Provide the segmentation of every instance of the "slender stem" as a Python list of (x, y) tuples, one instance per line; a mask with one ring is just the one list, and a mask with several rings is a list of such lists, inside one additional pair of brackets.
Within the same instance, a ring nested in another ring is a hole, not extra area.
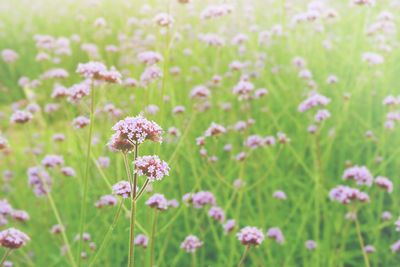
[(2, 267), (7, 258), (11, 252), (13, 250), (10, 248), (8, 248), (5, 253), (0, 263), (0, 267)]
[[(133, 188), (131, 189), (132, 195), (132, 200), (135, 200), (136, 196), (137, 179), (137, 175), (136, 170), (137, 167), (135, 163), (134, 167), (134, 171)], [(136, 160), (138, 156), (138, 144), (136, 141), (135, 150), (134, 159), (136, 162)]]
[(244, 266), (243, 265), (243, 264), (250, 250), (251, 246), (249, 244), (246, 248), (246, 249), (239, 263), (238, 267)]
[(131, 190), (133, 185), (132, 182), (132, 177), (129, 167), (129, 165), (127, 157), (127, 153), (125, 152), (124, 151), (123, 155), (125, 166), (127, 174), (131, 188)]
[[(39, 169), (39, 177), (45, 189), (46, 195), (50, 203), (50, 205), (58, 223), (61, 229), (61, 233), (64, 243), (67, 248), (67, 254), (70, 259), (72, 266), (76, 266), (76, 264), (73, 256), (71, 251), (71, 247), (68, 241), (68, 239), (65, 232), (65, 228), (63, 224), (57, 208), (50, 192), (50, 190), (47, 184), (47, 182), (44, 178), (42, 174)], [(25, 132), (27, 136), (27, 140), (31, 140), (30, 137), (30, 129), (31, 128), (27, 127)], [(35, 155), (33, 154), (32, 158), (34, 159), (35, 165), (39, 165)], [(33, 143), (29, 141), (29, 145), (32, 150), (33, 147)]]
[(154, 243), (156, 228), (156, 226), (158, 211), (156, 207), (155, 209), (153, 223), (152, 233), (151, 238), (150, 258), (150, 265), (151, 267), (153, 266), (154, 258)]
[(366, 267), (370, 267), (369, 259), (366, 251), (365, 251), (363, 239), (361, 233), (358, 217), (356, 211), (355, 209), (355, 221), (358, 237), (360, 244), (364, 259)]
[(192, 254), (192, 258), (191, 256), (192, 260), (191, 267), (195, 267), (195, 253), (194, 252), (190, 254)]
[[(129, 252), (129, 259), (128, 264), (129, 267), (133, 267), (134, 263), (134, 247), (135, 231), (136, 211), (136, 192), (137, 176), (136, 169), (137, 167), (135, 163), (134, 168), (134, 173), (133, 184), (131, 190), (131, 208), (130, 227), (130, 231)], [(136, 161), (138, 154), (138, 145), (137, 141), (135, 145), (134, 160)], [(128, 166), (127, 169), (130, 173)]]
[(108, 243), (108, 238), (109, 240), (110, 235), (114, 229), (119, 218), (121, 209), (123, 205), (124, 199), (122, 199), (118, 208), (118, 210), (113, 222), (109, 228), (104, 238), (100, 247), (95, 256), (91, 262), (89, 266), (89, 267), (93, 266), (98, 258), (101, 254), (101, 253)]
[(137, 201), (140, 197), (146, 188), (149, 182), (149, 178), (148, 180), (147, 178), (144, 184), (140, 190), (137, 194), (135, 200)]
[(81, 203), (80, 226), (80, 236), (78, 249), (77, 253), (78, 265), (79, 267), (81, 264), (81, 257), (80, 257), (82, 249), (83, 237), (83, 233), (85, 224), (86, 210), (86, 204), (88, 188), (88, 181), (90, 162), (90, 158), (92, 138), (94, 122), (94, 110), (95, 104), (94, 106), (95, 98), (95, 90), (94, 81), (92, 80), (91, 100), (90, 119), (88, 142), (86, 158), (86, 163), (84, 181), (83, 195)]
[(129, 245), (130, 249), (129, 258), (129, 267), (133, 267), (134, 259), (134, 250), (135, 228), (136, 210), (136, 202), (135, 200), (131, 200), (131, 208), (130, 227), (130, 241)]
[[(170, 48), (169, 39), (170, 31), (168, 27), (167, 30), (165, 38), (165, 49), (163, 71), (162, 84), (160, 98), (160, 120), (162, 120), (163, 113), (164, 111), (164, 99), (166, 83), (167, 76), (168, 72), (169, 54)], [(167, 8), (167, 12), (169, 15), (170, 11), (170, 1), (168, 0)]]

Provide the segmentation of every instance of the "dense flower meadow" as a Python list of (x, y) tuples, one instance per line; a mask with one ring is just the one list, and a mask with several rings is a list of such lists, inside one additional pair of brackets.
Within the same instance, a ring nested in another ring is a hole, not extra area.
[(16, 0), (0, 2), (0, 266), (318, 266), (400, 266), (400, 196), (399, 192), (400, 152), (400, 68), (398, 63), (400, 44), (397, 31), (400, 15), (400, 0), (316, 0), (245, 0), (239, 1), (157, 0), (141, 1), (119, 0)]

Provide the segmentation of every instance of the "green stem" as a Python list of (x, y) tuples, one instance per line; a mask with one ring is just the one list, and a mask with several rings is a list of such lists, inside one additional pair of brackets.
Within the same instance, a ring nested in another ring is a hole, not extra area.
[(3, 266), (4, 263), (11, 252), (13, 250), (10, 248), (8, 248), (5, 253), (0, 263), (0, 267)]
[(149, 178), (148, 180), (147, 178), (144, 184), (138, 193), (135, 198), (135, 200), (138, 200), (146, 188), (149, 182)]
[(358, 237), (360, 244), (364, 259), (366, 267), (370, 267), (369, 259), (366, 251), (365, 250), (363, 239), (361, 233), (358, 217), (356, 210), (354, 212), (356, 216), (355, 217), (355, 221)]
[[(73, 256), (71, 251), (71, 247), (68, 241), (68, 239), (65, 232), (65, 228), (60, 216), (57, 208), (53, 199), (46, 181), (43, 176), (39, 169), (39, 177), (41, 180), (45, 189), (46, 195), (49, 200), (52, 210), (61, 229), (61, 233), (65, 246), (66, 244), (67, 250), (67, 255), (69, 256), (72, 266), (76, 266), (76, 264)], [(25, 132), (27, 136), (27, 140), (30, 140), (30, 136), (31, 136), (29, 127), (26, 127), (27, 131)], [(39, 164), (34, 153), (32, 157), (36, 165), (39, 166)], [(29, 145), (32, 150), (33, 147), (33, 142), (29, 141)]]
[(156, 207), (155, 209), (153, 223), (152, 233), (151, 238), (150, 258), (150, 266), (153, 266), (154, 258), (154, 243), (156, 228), (156, 226), (158, 211)]
[(120, 212), (123, 205), (123, 200), (125, 199), (122, 199), (118, 208), (118, 209), (117, 213), (113, 222), (109, 228), (104, 238), (100, 247), (95, 256), (91, 262), (89, 266), (90, 267), (94, 265), (104, 248), (106, 247), (108, 239), (109, 239), (110, 235), (113, 231), (119, 218)]
[(191, 259), (192, 257), (192, 260), (191, 267), (195, 267), (195, 254), (193, 251), (192, 255)]
[(80, 236), (78, 249), (77, 253), (78, 265), (79, 267), (81, 264), (81, 259), (80, 255), (82, 250), (83, 237), (83, 233), (85, 224), (86, 210), (86, 204), (88, 188), (88, 181), (90, 162), (90, 158), (92, 138), (94, 122), (94, 110), (95, 104), (94, 106), (95, 98), (95, 90), (94, 81), (92, 80), (91, 100), (90, 119), (88, 142), (86, 158), (86, 163), (84, 181), (83, 195), (81, 203), (80, 226)]
[(249, 244), (246, 248), (246, 249), (239, 263), (238, 267), (244, 266), (243, 265), (243, 264), (250, 250), (251, 246)]
[[(137, 167), (135, 163), (134, 168), (134, 173), (133, 184), (131, 190), (131, 208), (130, 227), (130, 231), (129, 252), (129, 259), (128, 264), (129, 267), (133, 267), (134, 263), (134, 247), (135, 231), (136, 211), (136, 199), (135, 201), (136, 195), (137, 174), (135, 171)], [(135, 148), (134, 159), (136, 162), (136, 159), (138, 155), (138, 144), (136, 141)], [(130, 171), (128, 167), (127, 166), (128, 176), (130, 175)], [(127, 165), (127, 160), (125, 164)]]

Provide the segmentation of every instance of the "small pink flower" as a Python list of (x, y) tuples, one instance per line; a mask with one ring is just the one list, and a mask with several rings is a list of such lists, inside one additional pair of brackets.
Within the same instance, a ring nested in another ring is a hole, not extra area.
[(16, 61), (19, 57), (19, 55), (14, 51), (10, 49), (4, 49), (1, 54), (3, 59), (6, 63), (12, 63)]
[(398, 240), (398, 241), (394, 243), (391, 247), (391, 249), (393, 253), (398, 253), (396, 252), (400, 251), (400, 240)]
[(207, 204), (214, 205), (216, 204), (216, 200), (214, 195), (211, 192), (207, 191), (201, 191), (191, 195), (191, 202), (193, 202), (194, 207), (197, 208), (201, 208)]
[(368, 245), (364, 247), (364, 251), (367, 253), (372, 253), (376, 251), (376, 250), (372, 245)]
[(22, 210), (14, 210), (12, 213), (12, 217), (15, 221), (16, 220), (23, 222), (27, 221), (30, 218), (28, 213), (26, 211)]
[(213, 122), (212, 122), (210, 126), (206, 131), (204, 135), (205, 137), (216, 136), (220, 136), (218, 135), (222, 134), (226, 133), (226, 128), (221, 125), (217, 124)]
[(174, 22), (174, 20), (171, 15), (170, 15), (166, 13), (158, 13), (153, 19), (153, 23), (154, 21), (157, 25), (165, 27), (171, 27)]
[[(91, 235), (87, 233), (83, 233), (82, 235), (82, 239), (85, 243), (86, 242), (90, 241), (91, 237)], [(80, 234), (77, 234), (74, 239), (74, 241), (79, 241), (80, 239)]]
[(205, 100), (210, 97), (211, 93), (209, 89), (206, 86), (202, 85), (198, 85), (193, 88), (190, 94), (190, 98), (194, 98), (202, 100)]
[(157, 52), (149, 51), (145, 51), (140, 53), (139, 53), (137, 57), (140, 62), (148, 65), (152, 65), (159, 62), (163, 60), (163, 57)]
[(360, 167), (356, 165), (352, 167), (347, 169), (346, 169), (343, 175), (343, 180), (347, 180), (352, 179), (356, 180), (357, 184), (358, 185), (362, 185), (364, 184), (368, 186), (371, 186), (373, 182), (373, 177), (369, 170), (364, 166)]
[(8, 202), (7, 199), (0, 199), (0, 215), (4, 216), (12, 214), (13, 210), (11, 206)]
[(179, 206), (179, 202), (175, 199), (170, 199), (172, 200), (168, 200), (167, 205), (169, 207), (177, 208)]
[(139, 176), (144, 175), (148, 178), (150, 182), (154, 182), (155, 179), (160, 180), (166, 175), (168, 176), (169, 174), (169, 169), (168, 165), (165, 161), (161, 161), (157, 155), (152, 155), (154, 156), (147, 156), (139, 157), (132, 163), (137, 166), (135, 167), (137, 168), (134, 172), (138, 174)]
[(10, 228), (0, 232), (0, 245), (4, 247), (14, 249), (19, 248), (24, 245), (26, 244), (26, 242), (30, 240), (29, 236), (28, 236), (24, 233), (14, 228)]
[(76, 129), (80, 129), (85, 127), (86, 126), (90, 123), (90, 119), (87, 118), (83, 116), (79, 116), (77, 117), (73, 120), (72, 124)]
[(121, 180), (123, 181), (120, 181), (114, 185), (112, 187), (112, 194), (121, 196), (124, 198), (128, 198), (130, 195), (131, 191), (131, 187), (129, 182), (127, 181)]
[(384, 189), (389, 193), (392, 193), (393, 191), (393, 184), (388, 178), (379, 176), (376, 178), (375, 179), (375, 183), (380, 187)]
[(65, 176), (72, 177), (76, 177), (76, 173), (74, 169), (71, 167), (62, 167), (61, 169), (61, 173), (65, 175)]
[(62, 166), (64, 165), (64, 161), (62, 156), (56, 155), (46, 155), (42, 161), (41, 163), (47, 168), (51, 169), (57, 166)]
[(261, 244), (264, 239), (264, 236), (263, 231), (255, 227), (245, 226), (247, 227), (242, 228), (239, 233), (237, 233), (238, 240), (244, 245), (248, 245), (257, 246)]
[(270, 238), (277, 240), (275, 241), (282, 245), (284, 241), (284, 237), (281, 231), (278, 227), (274, 227), (272, 228), (271, 228), (267, 231), (266, 236)]
[(209, 216), (215, 219), (221, 224), (225, 221), (225, 213), (222, 208), (215, 206), (212, 206), (208, 212), (208, 216)]
[(279, 190), (278, 190), (273, 193), (273, 197), (274, 197), (281, 200), (286, 200), (286, 195), (283, 191)]
[(11, 123), (25, 123), (33, 119), (33, 115), (29, 112), (27, 111), (17, 110), (11, 115), (10, 120)]
[(317, 243), (316, 242), (312, 240), (307, 240), (305, 244), (307, 249), (309, 250), (313, 250), (317, 247)]
[(115, 197), (111, 195), (105, 195), (101, 197), (100, 200), (96, 201), (95, 204), (96, 207), (101, 208), (106, 205), (110, 206), (114, 206), (116, 205), (118, 201), (117, 201), (116, 197)]
[(224, 225), (223, 223), (223, 227), (225, 231), (225, 233), (224, 231), (225, 235), (227, 235), (234, 229), (235, 225), (235, 221), (234, 219), (230, 219), (232, 220), (228, 220)]
[(308, 110), (312, 108), (320, 105), (322, 106), (326, 106), (331, 100), (328, 98), (320, 94), (316, 93), (314, 93), (307, 99), (301, 103), (300, 104), (298, 107), (298, 111), (301, 112), (307, 111)]
[(347, 204), (351, 202), (351, 200), (353, 200), (357, 199), (361, 202), (369, 202), (369, 195), (355, 188), (347, 187), (349, 186), (338, 185), (337, 187), (332, 189), (329, 194), (331, 199), (334, 201), (335, 200), (343, 204)]
[(182, 243), (181, 242), (180, 248), (184, 249), (187, 252), (191, 252), (193, 253), (199, 248), (203, 245), (203, 241), (202, 243), (197, 237), (193, 235), (188, 235)]
[(390, 212), (386, 211), (384, 212), (383, 212), (381, 216), (382, 220), (391, 220), (392, 218), (392, 216)]
[(162, 138), (161, 136), (164, 132), (160, 126), (154, 122), (145, 119), (141, 114), (135, 117), (128, 117), (122, 120), (115, 124), (112, 128), (115, 132), (108, 144), (108, 146), (114, 150), (121, 151), (132, 151), (134, 144), (141, 144), (146, 140), (150, 140), (156, 142), (161, 142)]
[(147, 236), (143, 234), (140, 234), (136, 236), (134, 241), (134, 245), (136, 246), (140, 246), (140, 244), (143, 248), (147, 248), (148, 244), (148, 238)]
[(149, 206), (150, 207), (155, 207), (157, 210), (162, 211), (167, 209), (168, 208), (167, 201), (164, 195), (156, 193), (147, 200), (145, 204)]
[(8, 140), (1, 136), (0, 137), (0, 150), (4, 149), (9, 147), (9, 143)]

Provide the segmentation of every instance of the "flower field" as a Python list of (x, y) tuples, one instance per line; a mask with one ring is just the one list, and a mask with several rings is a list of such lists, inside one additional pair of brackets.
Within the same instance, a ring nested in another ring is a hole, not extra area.
[(333, 266), (400, 266), (400, 125), (400, 65), (396, 63), (400, 56), (397, 26), (400, 16), (400, 0), (339, 0), (335, 1), (277, 0), (220, 1), (176, 0), (58, 0), (0, 1), (0, 266), (260, 266)]

